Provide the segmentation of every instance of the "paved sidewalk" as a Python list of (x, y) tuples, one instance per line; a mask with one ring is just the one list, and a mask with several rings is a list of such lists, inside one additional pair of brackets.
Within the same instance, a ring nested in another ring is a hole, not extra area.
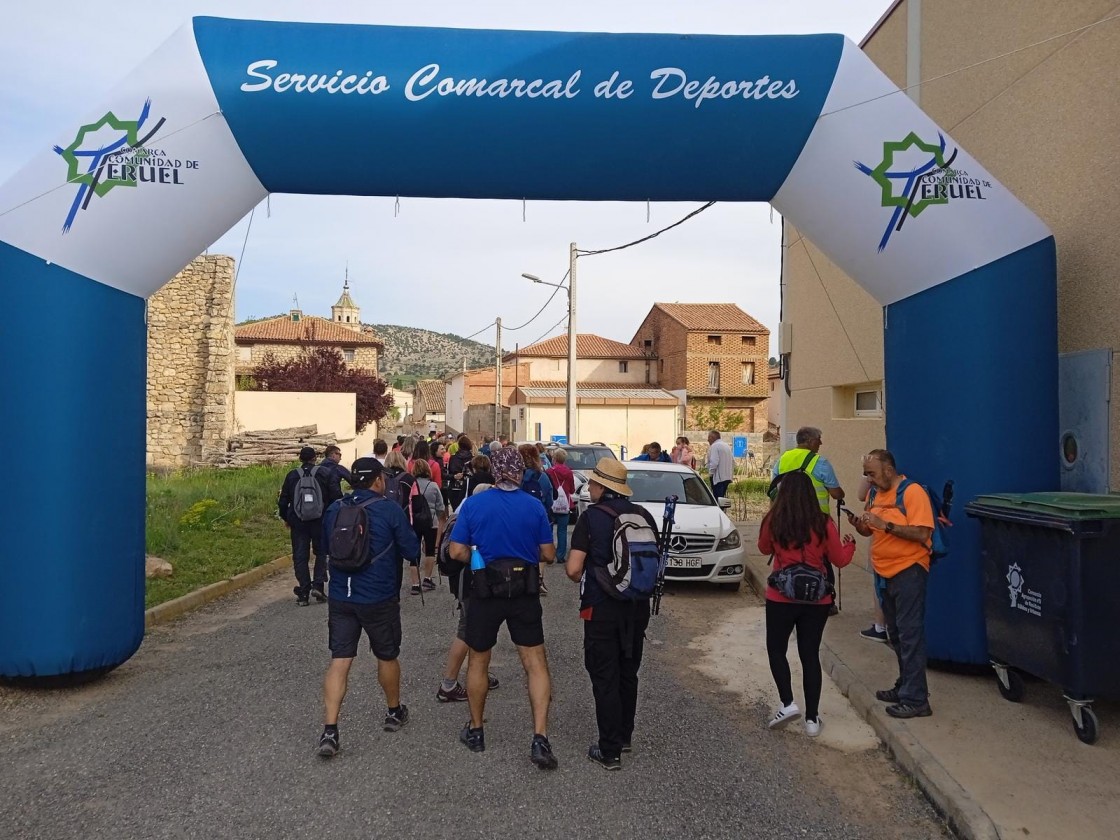
[[(897, 672), (896, 660), (888, 646), (863, 640), (857, 633), (870, 624), (873, 594), (869, 571), (852, 563), (842, 575), (843, 612), (829, 621), (822, 649), (822, 664), (855, 707), (871, 724), (902, 767), (914, 777), (963, 838), (1114, 838), (1120, 821), (1120, 799), (1117, 795), (1117, 781), (1120, 777), (1120, 702), (1099, 700), (1094, 706), (1101, 723), (1100, 741), (1090, 747), (1077, 740), (1068, 708), (1056, 686), (1028, 679), (1025, 699), (1016, 705), (1004, 700), (998, 692), (994, 675), (970, 676), (930, 670), (929, 677), (933, 717), (901, 722), (888, 717), (874, 697), (874, 690), (892, 685)], [(764, 592), (768, 558), (757, 554), (757, 523), (739, 523), (748, 551), (748, 573), (758, 592)]]

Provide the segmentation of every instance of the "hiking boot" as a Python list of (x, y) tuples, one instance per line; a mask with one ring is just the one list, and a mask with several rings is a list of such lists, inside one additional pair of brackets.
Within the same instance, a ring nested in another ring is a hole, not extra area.
[(430, 578), (426, 578), (422, 580), (421, 586), (424, 591), (433, 591), (437, 588), (435, 582)]
[(895, 718), (904, 719), (931, 716), (932, 710), (928, 702), (917, 705), (905, 702), (900, 702), (896, 704), (888, 706), (885, 711), (889, 715)]
[(812, 738), (819, 737), (822, 726), (821, 720), (819, 716), (815, 719), (806, 718), (805, 723), (805, 731), (807, 736)]
[(494, 690), (498, 688), (500, 684), (498, 678), (491, 673), (488, 673), (488, 686), (489, 690)]
[(632, 746), (630, 742), (624, 742), (621, 747), (621, 753), (632, 753)]
[(589, 748), (587, 755), (588, 759), (607, 770), (620, 770), (622, 767), (620, 757), (608, 757), (603, 754), (600, 748), (597, 744), (593, 744)]
[(442, 703), (467, 701), (468, 697), (465, 687), (457, 681), (451, 690), (444, 690), (442, 683), (437, 692), (436, 699)]
[(388, 709), (383, 726), (384, 731), (390, 732), (394, 732), (398, 731), (409, 722), (409, 716), (408, 707), (402, 703), (396, 712)]
[(897, 688), (889, 688), (891, 689), (877, 690), (875, 695), (877, 700), (890, 704), (897, 704), (901, 702)]
[(324, 731), (321, 735), (318, 744), (317, 751), (317, 755), (324, 758), (330, 758), (336, 755), (340, 748), (338, 733)]
[(801, 717), (801, 713), (795, 702), (779, 708), (769, 722), (768, 727), (773, 730), (774, 729), (784, 728), (788, 723)]
[(299, 586), (293, 587), (293, 594), (295, 594), (297, 606), (309, 606), (309, 596), (301, 590)]
[(313, 585), (311, 591), (311, 595), (316, 601), (321, 603), (327, 601), (327, 596), (324, 591), (324, 587), (321, 585)]
[(867, 640), (884, 644), (888, 643), (888, 635), (886, 630), (880, 630), (876, 629), (875, 624), (859, 632), (860, 637)]
[(543, 770), (553, 770), (557, 768), (558, 764), (557, 760), (553, 754), (550, 743), (546, 736), (538, 734), (534, 734), (531, 747), (531, 761), (539, 768)]
[(476, 728), (471, 728), (469, 721), (461, 730), (459, 738), (462, 743), (467, 746), (470, 751), (475, 752), (480, 752), (485, 751), (484, 731), (482, 727)]
[(410, 595), (418, 595), (421, 593), (421, 589), (420, 585), (412, 585), (410, 588)]

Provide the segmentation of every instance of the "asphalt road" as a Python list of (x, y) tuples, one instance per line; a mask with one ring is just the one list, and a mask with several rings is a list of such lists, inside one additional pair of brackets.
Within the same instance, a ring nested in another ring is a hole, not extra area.
[(590, 686), (584, 670), (575, 589), (553, 571), (545, 621), (555, 687), (550, 736), (561, 766), (552, 774), (529, 764), (530, 717), (517, 655), (504, 634), (493, 661), (503, 685), (489, 696), (486, 753), (471, 754), (457, 742), (458, 731), (467, 718), (466, 704), (440, 705), (433, 698), (456, 619), (446, 589), (420, 598), (404, 596), (403, 700), (410, 706), (412, 722), (398, 734), (381, 731), (384, 705), (367, 648), (357, 660), (340, 724), (343, 751), (329, 762), (312, 754), (321, 725), (320, 685), (327, 659), (325, 606), (296, 607), (285, 574), (151, 632), (136, 657), (96, 684), (76, 689), (34, 692), (0, 689), (0, 837), (9, 838), (369, 838), (373, 837), (556, 838), (927, 838), (944, 836), (938, 818), (879, 751), (843, 756), (792, 734), (765, 730), (766, 707), (751, 708), (690, 667), (689, 641), (743, 597), (710, 590), (678, 590), (651, 624), (633, 752), (620, 773), (608, 773), (585, 759), (595, 731)]

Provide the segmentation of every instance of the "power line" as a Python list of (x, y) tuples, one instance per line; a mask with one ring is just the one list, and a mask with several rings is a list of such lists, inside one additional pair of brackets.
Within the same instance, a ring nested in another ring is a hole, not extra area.
[(678, 226), (715, 205), (716, 201), (711, 201), (691, 212), (676, 222), (649, 235), (623, 245), (597, 250), (577, 250), (577, 256), (592, 256), (622, 250), (649, 241)]
[(842, 330), (850, 345), (863, 374), (865, 381), (871, 381), (857, 349), (836, 307), (819, 271), (816, 266), (811, 254), (803, 237), (798, 241), (800, 241), (821, 286)]
[(493, 321), (485, 326), (479, 330), (467, 336), (462, 337), (465, 341), (475, 337), (488, 330), (496, 325), (496, 321)]
[(255, 214), (255, 205), (250, 214), (240, 254), (236, 266), (232, 284), (234, 290), (236, 290), (237, 282), (242, 265), (246, 250), (250, 232)]
[(512, 327), (504, 330), (508, 332), (512, 332), (517, 331), (526, 327), (535, 321), (543, 312), (562, 288), (567, 288), (562, 285), (568, 277), (570, 273), (570, 268), (562, 278), (559, 284), (556, 285), (553, 292), (546, 301), (544, 305), (538, 310), (536, 314), (523, 324), (516, 327)]
[(554, 331), (566, 321), (569, 315), (565, 314), (561, 319), (544, 333), (532, 342), (530, 344), (535, 344), (542, 340)]

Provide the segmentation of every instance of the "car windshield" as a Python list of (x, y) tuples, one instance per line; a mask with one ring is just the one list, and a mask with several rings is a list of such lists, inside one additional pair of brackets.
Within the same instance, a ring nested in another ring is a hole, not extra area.
[(704, 481), (694, 473), (689, 472), (641, 470), (629, 469), (628, 482), (633, 491), (631, 502), (664, 502), (667, 496), (676, 495), (681, 504), (712, 506), (716, 504), (715, 500)]
[(567, 466), (573, 470), (592, 470), (601, 458), (613, 458), (615, 454), (607, 447), (589, 447), (587, 448), (565, 448), (567, 455)]

